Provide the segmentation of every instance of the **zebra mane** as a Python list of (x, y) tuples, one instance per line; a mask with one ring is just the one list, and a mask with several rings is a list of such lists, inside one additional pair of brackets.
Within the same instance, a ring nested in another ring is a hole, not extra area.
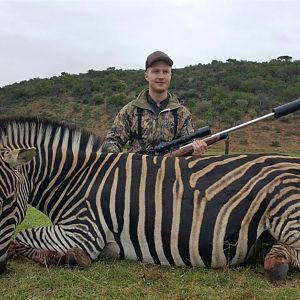
[(52, 120), (35, 117), (9, 117), (5, 118), (0, 118), (0, 148), (13, 148), (32, 147), (50, 143), (52, 145), (65, 143), (69, 147), (76, 149), (90, 152), (94, 151), (98, 151), (102, 143), (102, 139), (98, 136), (76, 126)]

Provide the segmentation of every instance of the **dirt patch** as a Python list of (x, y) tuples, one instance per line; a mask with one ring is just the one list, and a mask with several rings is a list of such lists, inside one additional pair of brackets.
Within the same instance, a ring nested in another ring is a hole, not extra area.
[[(231, 133), (229, 139), (229, 148), (230, 152), (289, 152), (300, 153), (300, 114), (291, 114), (291, 115), (278, 119), (271, 118), (267, 120), (255, 123)], [(73, 98), (59, 99), (55, 99), (41, 98), (36, 100), (26, 102), (22, 107), (4, 108), (1, 109), (0, 116), (37, 116), (43, 118), (47, 118), (72, 124), (85, 129), (105, 138), (107, 132), (110, 128), (115, 116), (106, 115), (105, 105), (89, 106), (78, 103)], [(210, 150), (224, 151), (224, 141), (220, 141), (215, 144), (210, 146)], [(229, 126), (225, 128), (211, 128), (213, 134), (232, 127)], [(249, 121), (245, 119), (243, 122)]]

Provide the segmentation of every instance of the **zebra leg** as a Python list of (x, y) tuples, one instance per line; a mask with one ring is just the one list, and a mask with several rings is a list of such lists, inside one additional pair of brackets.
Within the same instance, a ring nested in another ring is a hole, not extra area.
[(46, 249), (42, 249), (32, 248), (29, 246), (18, 242), (15, 240), (11, 242), (8, 252), (9, 258), (21, 257), (30, 259), (38, 263), (43, 264), (47, 266), (57, 266), (61, 265), (68, 266), (72, 266), (89, 267), (92, 261), (90, 257), (82, 250), (78, 248), (72, 248), (67, 250), (66, 253)]
[(21, 231), (11, 243), (9, 250), (9, 256), (18, 256), (31, 259), (38, 263), (50, 265), (63, 265), (87, 267), (91, 265), (92, 259), (96, 258), (101, 250), (104, 246), (104, 242), (100, 235), (79, 224), (74, 224), (70, 225), (55, 225), (44, 227), (29, 228)]

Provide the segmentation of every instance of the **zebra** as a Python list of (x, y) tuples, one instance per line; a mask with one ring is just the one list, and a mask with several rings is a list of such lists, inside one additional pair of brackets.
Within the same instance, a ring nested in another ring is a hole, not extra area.
[[(7, 270), (7, 262), (10, 257), (21, 256), (42, 264), (89, 267), (94, 260), (102, 258), (127, 259), (163, 265), (180, 266), (203, 266), (215, 268), (232, 267), (244, 264), (252, 256), (257, 245), (263, 239), (271, 241), (272, 248), (265, 258), (264, 266), (267, 277), (273, 284), (286, 280), (289, 266), (300, 267), (300, 158), (274, 154), (244, 154), (191, 157), (152, 156), (129, 153), (101, 153), (101, 139), (93, 134), (67, 124), (35, 118), (8, 118), (0, 120), (0, 274)], [(25, 217), (27, 205), (31, 205), (51, 218), (52, 226), (23, 229), (13, 240), (15, 228)]]

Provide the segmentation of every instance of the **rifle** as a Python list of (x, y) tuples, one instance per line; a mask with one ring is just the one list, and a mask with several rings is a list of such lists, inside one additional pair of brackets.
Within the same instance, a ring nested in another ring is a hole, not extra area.
[(211, 134), (211, 130), (210, 130), (209, 126), (204, 126), (206, 127), (199, 128), (194, 131), (194, 132), (176, 139), (169, 142), (163, 142), (154, 148), (154, 153), (157, 155), (163, 155), (171, 151), (171, 152), (175, 149), (179, 147), (187, 144), (194, 140), (194, 139), (203, 137), (208, 135)]
[[(217, 142), (220, 140), (227, 138), (228, 134), (232, 132), (241, 128), (257, 122), (271, 117), (279, 118), (283, 116), (287, 115), (300, 109), (300, 99), (298, 99), (283, 105), (273, 108), (271, 113), (265, 115), (249, 121), (233, 127), (212, 135), (208, 137), (203, 139), (208, 146)], [(179, 148), (172, 151), (167, 154), (169, 156), (182, 156), (191, 155), (193, 152), (192, 142), (187, 144), (179, 147)]]

